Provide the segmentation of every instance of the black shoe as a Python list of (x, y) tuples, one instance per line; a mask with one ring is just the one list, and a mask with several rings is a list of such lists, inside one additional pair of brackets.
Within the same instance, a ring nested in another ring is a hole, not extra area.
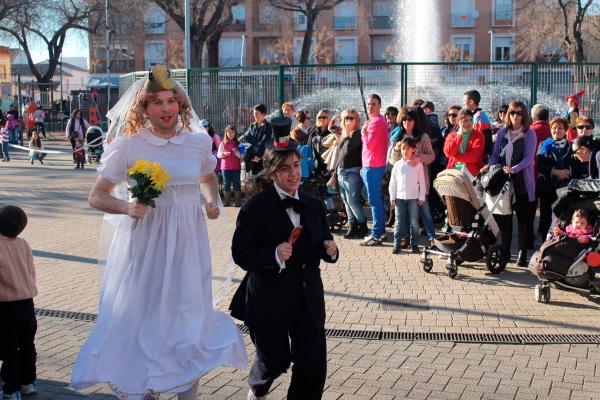
[(392, 250), (392, 254), (399, 254), (400, 252), (400, 248), (398, 246), (394, 246)]
[(351, 222), (350, 224), (350, 228), (349, 228), (347, 233), (344, 235), (342, 236), (346, 239), (351, 239), (357, 237), (357, 223)]
[(367, 223), (365, 222), (363, 223), (357, 223), (355, 238), (364, 238), (368, 233)]
[(418, 254), (420, 251), (418, 246), (412, 246), (411, 251), (411, 253)]
[(528, 266), (527, 257), (527, 251), (525, 250), (520, 250), (518, 254), (517, 262), (517, 266), (522, 267), (526, 267)]

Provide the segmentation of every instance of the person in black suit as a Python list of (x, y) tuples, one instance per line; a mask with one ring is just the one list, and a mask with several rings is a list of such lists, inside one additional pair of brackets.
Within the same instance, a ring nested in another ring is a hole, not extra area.
[[(232, 243), (233, 260), (247, 272), (231, 303), (232, 316), (244, 321), (249, 328), (251, 338), (256, 348), (256, 355), (248, 377), (249, 386), (248, 399), (265, 399), (273, 381), (293, 363), (291, 382), (287, 399), (321, 399), (326, 377), (325, 307), (323, 284), (320, 274), (320, 260), (333, 264), (340, 255), (328, 227), (323, 201), (298, 191), (301, 180), (300, 154), (294, 142), (289, 140), (292, 121), (284, 116), (272, 119), (275, 141), (265, 154), (263, 171), (251, 179), (263, 184), (260, 192), (251, 197), (240, 210)], [(291, 237), (292, 231), (299, 226), (303, 227), (294, 242)]]

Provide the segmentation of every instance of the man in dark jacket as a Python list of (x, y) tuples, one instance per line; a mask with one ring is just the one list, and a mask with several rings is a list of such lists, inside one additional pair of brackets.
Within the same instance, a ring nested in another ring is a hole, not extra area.
[(254, 175), (258, 174), (263, 169), (263, 163), (262, 159), (265, 151), (265, 144), (272, 139), (272, 129), (271, 125), (266, 119), (267, 107), (261, 103), (253, 107), (253, 114), (255, 122), (251, 124), (245, 133), (240, 138), (240, 142), (246, 142), (252, 145), (247, 150), (244, 159), (246, 167), (246, 171), (250, 172)]
[(232, 243), (233, 260), (247, 273), (234, 296), (230, 307), (233, 317), (243, 320), (250, 330), (250, 336), (256, 348), (256, 355), (248, 377), (250, 389), (247, 399), (264, 399), (275, 379), (294, 363), (287, 399), (321, 399), (326, 377), (326, 346), (324, 329), (325, 315), (324, 291), (319, 268), (321, 260), (333, 264), (340, 254), (328, 228), (325, 209), (322, 201), (298, 191), (301, 180), (300, 156), (293, 141), (289, 141), (291, 119), (279, 117), (272, 120), (276, 138), (265, 154), (263, 171), (253, 179), (268, 182), (263, 190), (249, 199), (240, 210)]

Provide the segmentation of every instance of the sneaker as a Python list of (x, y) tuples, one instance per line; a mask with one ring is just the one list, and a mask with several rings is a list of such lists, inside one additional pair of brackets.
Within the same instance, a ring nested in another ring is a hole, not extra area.
[(380, 238), (376, 238), (369, 236), (364, 241), (359, 244), (362, 246), (378, 246), (382, 244), (382, 240)]
[(378, 239), (379, 241), (383, 243), (384, 242), (387, 240), (387, 233), (383, 233)]
[(401, 239), (400, 243), (400, 247), (401, 249), (405, 249), (409, 247), (410, 247), (410, 242), (408, 238), (406, 237), (405, 237)]
[(418, 254), (420, 251), (418, 246), (412, 246), (411, 249), (411, 253)]
[(392, 254), (399, 254), (400, 252), (400, 247), (396, 246), (394, 246), (392, 250)]
[(266, 400), (267, 398), (267, 396), (257, 396), (253, 393), (251, 389), (249, 389), (247, 396), (247, 400)]
[(22, 385), (20, 389), (21, 394), (24, 395), (33, 395), (37, 393), (37, 388), (36, 383), (35, 381), (27, 385)]
[(3, 393), (2, 395), (2, 399), (5, 400), (21, 400), (21, 394), (19, 391), (15, 391), (15, 392), (11, 394), (7, 394)]

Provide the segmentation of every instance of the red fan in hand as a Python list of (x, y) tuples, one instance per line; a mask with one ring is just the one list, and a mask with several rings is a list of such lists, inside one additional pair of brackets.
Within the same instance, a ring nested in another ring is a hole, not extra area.
[(293, 229), (288, 240), (288, 243), (293, 246), (295, 242), (298, 238), (302, 230), (302, 226), (298, 226)]

